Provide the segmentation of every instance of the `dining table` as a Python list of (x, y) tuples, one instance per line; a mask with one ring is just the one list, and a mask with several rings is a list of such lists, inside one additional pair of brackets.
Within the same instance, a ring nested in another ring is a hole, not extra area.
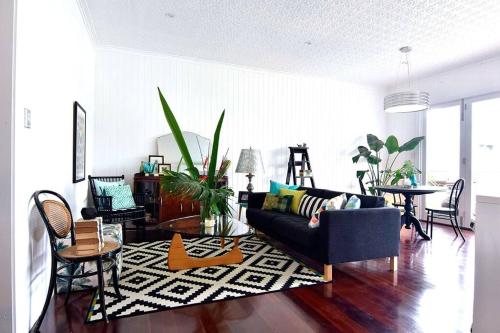
[(414, 225), (415, 229), (420, 236), (425, 240), (431, 240), (431, 237), (426, 234), (423, 230), (422, 226), (419, 220), (413, 213), (413, 198), (418, 195), (423, 195), (430, 194), (438, 192), (444, 192), (448, 190), (447, 187), (423, 185), (419, 185), (415, 186), (376, 186), (375, 189), (385, 193), (397, 194), (401, 194), (405, 198), (404, 211), (401, 217), (401, 228), (404, 224), (407, 229), (411, 229), (411, 225)]

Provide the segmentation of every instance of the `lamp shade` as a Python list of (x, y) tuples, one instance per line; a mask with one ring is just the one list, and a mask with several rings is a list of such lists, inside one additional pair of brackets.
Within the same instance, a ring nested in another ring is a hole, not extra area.
[(425, 92), (417, 91), (404, 91), (395, 93), (389, 95), (384, 98), (384, 110), (389, 113), (405, 113), (410, 112), (425, 111), (429, 109), (430, 104), (429, 93)]
[(238, 173), (255, 173), (264, 172), (264, 168), (263, 164), (260, 150), (250, 148), (248, 149), (242, 149), (239, 158), (237, 166), (235, 172)]

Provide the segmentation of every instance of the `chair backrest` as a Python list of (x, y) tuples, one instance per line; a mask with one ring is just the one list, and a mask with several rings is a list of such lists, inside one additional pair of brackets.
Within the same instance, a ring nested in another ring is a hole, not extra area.
[(358, 180), (360, 188), (361, 194), (366, 195), (366, 190), (361, 178), (358, 177)]
[(56, 192), (48, 190), (42, 190), (34, 193), (32, 197), (44, 223), (48, 232), (52, 248), (56, 253), (56, 239), (66, 238), (71, 232), (71, 241), (73, 246), (75, 244), (74, 227), (71, 210), (66, 200)]
[(97, 198), (97, 193), (95, 184), (94, 180), (97, 180), (105, 182), (117, 182), (121, 180), (124, 180), (124, 175), (118, 176), (96, 176), (94, 177), (90, 175), (89, 174), (88, 178), (91, 191), (95, 207), (98, 208), (99, 204), (99, 200)]
[(448, 208), (454, 208), (458, 213), (459, 205), (459, 201), (464, 188), (465, 180), (460, 178), (454, 184), (451, 191), (450, 195), (449, 204)]

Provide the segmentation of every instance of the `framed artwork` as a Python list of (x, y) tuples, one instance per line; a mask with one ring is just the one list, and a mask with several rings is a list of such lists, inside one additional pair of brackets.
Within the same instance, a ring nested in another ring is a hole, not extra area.
[(245, 191), (239, 191), (238, 196), (238, 203), (248, 203), (248, 198), (249, 192)]
[(73, 183), (77, 183), (85, 180), (86, 152), (86, 112), (83, 108), (79, 103), (75, 101), (73, 107)]
[(164, 164), (164, 156), (162, 155), (149, 155), (149, 162), (151, 163), (155, 163), (155, 161), (158, 165), (163, 164)]
[(171, 164), (158, 164), (158, 173), (162, 174), (166, 171), (170, 171), (171, 169)]

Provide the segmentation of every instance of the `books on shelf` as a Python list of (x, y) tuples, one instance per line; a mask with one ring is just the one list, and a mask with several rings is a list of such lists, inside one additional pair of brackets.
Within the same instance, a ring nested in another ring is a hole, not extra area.
[(80, 219), (76, 222), (75, 227), (75, 232), (76, 250), (77, 254), (82, 255), (86, 255), (94, 253), (100, 251), (104, 245), (103, 235), (102, 228), (102, 217), (98, 217), (91, 220), (86, 220)]

